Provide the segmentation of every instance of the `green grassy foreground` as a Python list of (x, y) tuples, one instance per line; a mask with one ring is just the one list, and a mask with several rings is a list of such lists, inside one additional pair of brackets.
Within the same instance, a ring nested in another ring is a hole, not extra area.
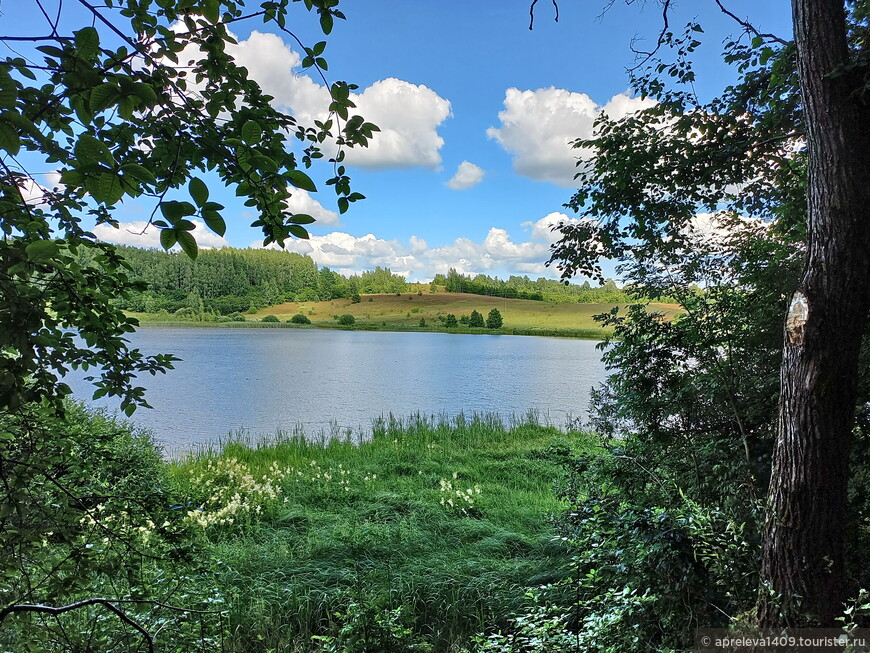
[(219, 451), (207, 451), (171, 464), (170, 472), (182, 496), (190, 496), (188, 519), (201, 533), (208, 555), (220, 563), (213, 578), (229, 606), (230, 651), (316, 651), (312, 636), (336, 634), (342, 627), (367, 628), (385, 620), (401, 624), (413, 637), (431, 644), (436, 651), (456, 651), (474, 633), (503, 624), (524, 606), (525, 590), (563, 577), (567, 553), (555, 538), (547, 516), (560, 509), (552, 488), (564, 472), (560, 464), (568, 455), (593, 446), (587, 437), (526, 421), (506, 426), (494, 418), (459, 418), (448, 423), (420, 419), (376, 424), (371, 441), (360, 444), (335, 439), (322, 446), (296, 436), (258, 447), (229, 442)]
[[(282, 326), (294, 315), (300, 313), (311, 319), (312, 326), (298, 328), (351, 328), (363, 330), (400, 331), (432, 331), (462, 333), (488, 333), (492, 334), (564, 336), (600, 339), (610, 334), (612, 330), (603, 328), (592, 318), (598, 314), (608, 312), (614, 305), (602, 303), (562, 303), (517, 299), (507, 299), (463, 293), (430, 292), (395, 294), (362, 295), (360, 303), (353, 303), (350, 298), (319, 302), (289, 302), (265, 308), (254, 314), (245, 315), (246, 322), (206, 322), (176, 318), (169, 314), (155, 314), (133, 313), (143, 324), (185, 323), (190, 324), (218, 324), (222, 326)], [(459, 326), (448, 330), (438, 319), (452, 313), (458, 318), (476, 310), (486, 317), (492, 308), (498, 308), (504, 320), (503, 328), (495, 330)], [(668, 320), (679, 312), (679, 306), (668, 304), (651, 304), (650, 309), (663, 313)], [(335, 317), (343, 314), (354, 315), (354, 327), (338, 327)], [(281, 323), (264, 323), (259, 320), (268, 315), (275, 315)], [(421, 327), (421, 318), (426, 325)]]

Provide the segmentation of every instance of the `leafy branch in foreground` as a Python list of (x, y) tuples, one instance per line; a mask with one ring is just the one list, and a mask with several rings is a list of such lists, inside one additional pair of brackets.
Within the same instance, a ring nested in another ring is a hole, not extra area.
[[(163, 247), (179, 246), (191, 259), (197, 255), (194, 218), (219, 235), (225, 234), (224, 206), (212, 200), (202, 176), (209, 173), (238, 194), (258, 215), (252, 224), (263, 229), (264, 244), (282, 244), (289, 238), (307, 238), (312, 216), (292, 213), (287, 202), (296, 190), (316, 191), (315, 181), (305, 171), (331, 147), (332, 177), (325, 181), (334, 188), (342, 213), (363, 195), (352, 191), (344, 162), (346, 147), (365, 146), (377, 127), (350, 113), (354, 85), (338, 81), (329, 86), (329, 118), (307, 126), (270, 105), (271, 99), (226, 50), (236, 42), (228, 25), (257, 17), (299, 41), (288, 28), (290, 3), (266, 1), (246, 15), (244, 2), (228, 0), (183, 0), (159, 3), (111, 0), (98, 6), (78, 0), (76, 18), (89, 25), (65, 35), (52, 11), (45, 12), (45, 36), (3, 35), (0, 42), (32, 48), (23, 55), (0, 60), (0, 293), (0, 408), (12, 409), (31, 401), (52, 401), (57, 409), (70, 389), (58, 380), (71, 368), (104, 368), (95, 380), (98, 394), (118, 395), (126, 412), (148, 403), (131, 381), (136, 373), (158, 373), (171, 367), (171, 356), (146, 357), (128, 347), (125, 337), (136, 325), (113, 306), (113, 300), (139, 288), (112, 245), (97, 242), (85, 223), (119, 225), (113, 213), (124, 200), (138, 199), (153, 204), (149, 223), (159, 228)], [(318, 14), (321, 28), (327, 35), (341, 14), (335, 0), (304, 0), (305, 8)], [(323, 77), (325, 41), (306, 49), (305, 61)], [(53, 170), (53, 189), (42, 185), (37, 170)], [(69, 4), (56, 6), (58, 17), (71, 10)]]
[[(31, 14), (45, 19), (42, 34), (6, 33), (0, 39), (15, 55), (0, 60), (0, 549), (1, 646), (19, 650), (81, 650), (132, 650), (144, 641), (152, 651), (156, 634), (169, 626), (160, 609), (212, 615), (201, 606), (221, 599), (164, 570), (183, 560), (182, 573), (193, 568), (186, 534), (160, 485), (160, 464), (154, 448), (73, 409), (64, 400), (71, 390), (61, 379), (71, 369), (93, 370), (94, 396), (117, 396), (126, 415), (147, 403), (135, 376), (165, 372), (176, 360), (168, 354), (148, 356), (130, 346), (127, 336), (138, 324), (122, 312), (118, 302), (145, 288), (115, 246), (97, 240), (90, 225), (119, 225), (115, 212), (127, 201), (145, 202), (164, 248), (179, 247), (190, 259), (198, 256), (194, 218), (221, 237), (225, 232), (224, 206), (213, 200), (207, 181), (231, 188), (254, 211), (266, 245), (308, 236), (309, 214), (293, 213), (288, 202), (297, 190), (311, 192), (318, 188), (308, 172), (328, 147), (333, 189), (341, 212), (364, 196), (352, 191), (344, 162), (346, 148), (366, 145), (378, 127), (351, 113), (353, 85), (339, 81), (328, 85), (330, 99), (321, 119), (310, 126), (281, 111), (231, 55), (233, 23), (258, 18), (297, 41), (325, 84), (325, 40), (306, 48), (287, 25), (315, 11), (326, 36), (343, 16), (336, 0), (301, 0), (299, 16), (292, 15), (290, 0), (264, 1), (249, 10), (243, 0), (107, 0), (103, 3), (32, 0)], [(217, 643), (214, 627), (195, 633), (181, 619), (172, 636), (178, 651)], [(86, 608), (99, 605), (117, 615), (125, 628), (108, 628)], [(39, 615), (40, 629), (31, 628), (30, 615)], [(16, 30), (15, 21), (4, 21), (3, 30)]]

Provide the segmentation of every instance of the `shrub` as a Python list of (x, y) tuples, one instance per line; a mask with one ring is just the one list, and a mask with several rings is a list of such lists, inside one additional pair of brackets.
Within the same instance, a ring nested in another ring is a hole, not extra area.
[(311, 324), (311, 320), (305, 315), (300, 313), (297, 313), (290, 318), (289, 322), (296, 324)]
[(354, 304), (360, 303), (362, 301), (361, 296), (357, 293), (353, 293), (351, 296), (351, 303)]
[(175, 311), (174, 316), (181, 318), (194, 318), (198, 316), (198, 313), (193, 308), (187, 307), (182, 307)]
[(230, 320), (230, 321), (239, 322), (243, 322), (245, 321), (245, 317), (239, 312), (236, 312), (232, 313), (227, 316)]
[(344, 314), (338, 317), (338, 324), (348, 326), (355, 324), (355, 319), (353, 315), (349, 314)]
[(503, 325), (503, 318), (497, 308), (493, 308), (488, 315), (486, 322), (486, 327), (492, 329), (500, 329)]
[(449, 328), (456, 327), (458, 323), (455, 315), (451, 313), (448, 313), (444, 320), (444, 325)]
[(484, 319), (481, 313), (474, 309), (469, 317), (469, 323), (468, 323), (470, 327), (476, 327), (481, 328), (486, 326)]
[(276, 323), (280, 322), (279, 318), (274, 315), (270, 314), (265, 316), (264, 316), (261, 321), (264, 322), (272, 323)]
[[(209, 584), (189, 583), (191, 539), (174, 506), (178, 506), (158, 450), (149, 435), (103, 412), (89, 410), (78, 404), (67, 404), (64, 417), (53, 415), (40, 406), (32, 404), (0, 416), (0, 430), (6, 437), (0, 441), (0, 516), (0, 575), (4, 606), (19, 604), (72, 604), (98, 595), (133, 596), (143, 601), (143, 611), (126, 604), (124, 612), (139, 622), (151, 609), (148, 599), (201, 610), (210, 593)], [(26, 612), (8, 616), (0, 630), (0, 650), (53, 652), (94, 650), (138, 651), (141, 637), (107, 614), (102, 606), (82, 606), (52, 620), (31, 617)], [(179, 650), (195, 650), (196, 642), (186, 638), (181, 618), (172, 617), (161, 626)]]

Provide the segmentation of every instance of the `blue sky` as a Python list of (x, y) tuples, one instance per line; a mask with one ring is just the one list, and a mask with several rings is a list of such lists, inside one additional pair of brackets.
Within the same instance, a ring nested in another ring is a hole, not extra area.
[[(553, 22), (553, 5), (547, 0), (537, 2), (535, 29), (529, 32), (529, 0), (462, 2), (454, 0), (346, 0), (340, 5), (349, 20), (339, 22), (327, 41), (328, 79), (359, 84), (359, 112), (382, 128), (369, 151), (350, 156), (353, 187), (368, 197), (338, 219), (331, 189), (296, 196), (296, 210), (316, 215), (311, 241), (289, 243), (292, 250), (310, 254), (319, 263), (346, 273), (382, 265), (420, 281), (453, 266), (471, 274), (555, 276), (555, 271), (543, 268), (551, 236), (547, 227), (566, 213), (562, 205), (570, 198), (575, 153), (565, 145), (572, 138), (589, 135), (597, 110), (619, 115), (642, 106), (643, 101), (629, 96), (626, 69), (636, 61), (628, 46), (635, 35), (652, 45), (662, 25), (658, 3), (616, 2), (601, 16), (606, 0), (560, 0), (560, 22)], [(272, 33), (260, 22), (232, 25), (240, 42), (235, 54), (280, 106), (303, 118), (319, 116), (323, 108), (323, 87), (298, 67), (298, 46)], [(713, 0), (687, 0), (677, 5), (670, 24), (679, 31), (689, 18), (697, 18), (705, 27), (697, 88), (702, 97), (714, 95), (734, 74), (719, 60), (723, 38), (740, 33), (740, 27), (720, 13)], [(786, 0), (726, 0), (726, 7), (763, 30), (790, 36), (790, 3)], [(225, 240), (197, 231), (201, 245), (246, 247), (256, 243), (259, 233), (248, 225), (254, 218), (229, 194), (213, 189), (212, 196), (225, 204), (228, 229)], [(288, 26), (308, 45), (323, 39), (312, 16), (296, 5), (292, 6), (298, 21)], [(118, 242), (154, 246), (157, 233), (135, 236), (125, 229), (115, 232), (103, 227), (97, 235)], [(118, 218), (133, 227), (150, 213), (150, 207), (129, 202), (119, 211)], [(5, 19), (30, 20), (31, 4), (0, 0)]]

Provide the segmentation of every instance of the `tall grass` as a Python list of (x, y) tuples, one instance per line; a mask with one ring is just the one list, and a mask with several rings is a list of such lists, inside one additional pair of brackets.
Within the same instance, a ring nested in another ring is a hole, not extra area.
[[(560, 508), (551, 488), (561, 475), (560, 462), (570, 454), (592, 446), (588, 437), (521, 419), (506, 424), (494, 416), (428, 418), (419, 415), (406, 420), (377, 420), (370, 440), (360, 443), (350, 433), (315, 444), (299, 432), (284, 434), (266, 444), (234, 439), (171, 464), (172, 477), (190, 502), (190, 519), (198, 522), (207, 551), (218, 562), (212, 579), (228, 599), (232, 651), (313, 651), (312, 636), (333, 632), (350, 602), (377, 605), (385, 611), (401, 607), (410, 627), (439, 651), (457, 650), (471, 633), (506, 623), (509, 616), (524, 607), (524, 589), (560, 578), (569, 554), (554, 537), (547, 517)], [(233, 522), (208, 522), (220, 511)]]

